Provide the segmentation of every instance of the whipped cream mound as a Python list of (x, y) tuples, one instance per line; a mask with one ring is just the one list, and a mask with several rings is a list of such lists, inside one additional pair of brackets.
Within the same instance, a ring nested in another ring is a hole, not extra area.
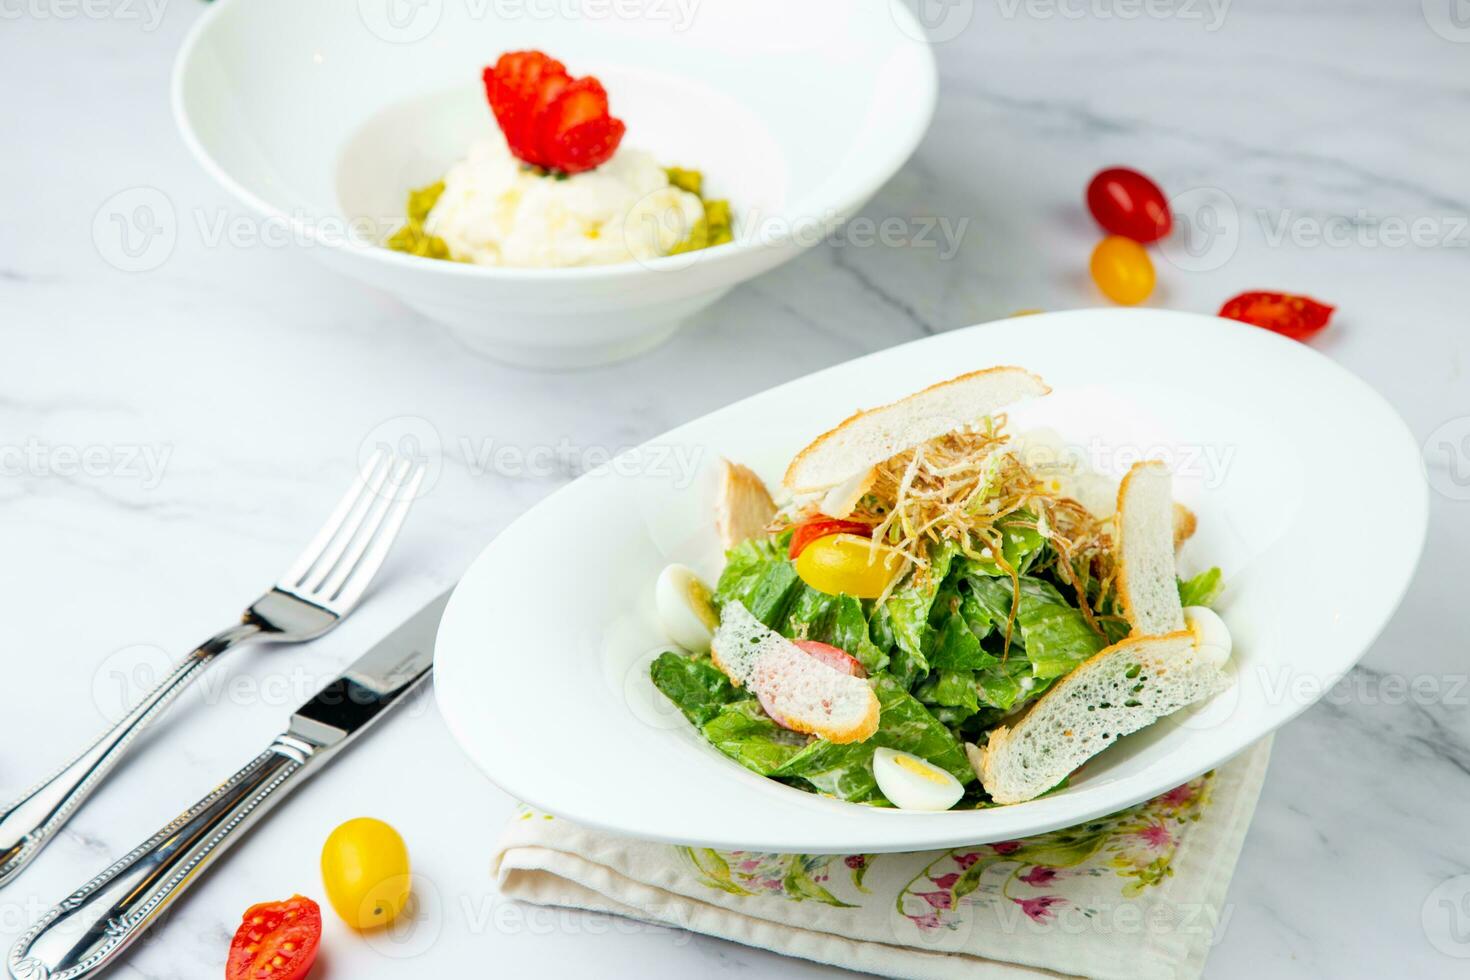
[(623, 148), (597, 169), (561, 178), (536, 174), (512, 156), (501, 134), (474, 143), (466, 159), (454, 165), (446, 174), (444, 190), (425, 222), (425, 231), (444, 240), (454, 259), (485, 265), (517, 267), (575, 267), (651, 259), (666, 255), (688, 238), (705, 212), (700, 198), (671, 185), (663, 168), (646, 152)]

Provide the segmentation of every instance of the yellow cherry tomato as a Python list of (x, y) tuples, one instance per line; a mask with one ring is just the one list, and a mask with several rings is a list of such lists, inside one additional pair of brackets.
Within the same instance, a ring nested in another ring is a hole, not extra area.
[(410, 862), (406, 845), (396, 830), (382, 821), (371, 818), (355, 818), (337, 827), (326, 840), (321, 855), (322, 876), (328, 900), (339, 916), (350, 925), (359, 929), (371, 929), (391, 922), (402, 910), (411, 892)]
[(850, 534), (836, 534), (820, 538), (805, 547), (794, 561), (797, 574), (806, 584), (819, 591), (834, 595), (844, 594), (858, 598), (877, 598), (901, 567), (903, 558), (894, 551), (880, 546), (877, 555), (872, 554), (872, 542), (867, 538)]
[(1121, 236), (1114, 235), (1104, 238), (1093, 251), (1090, 262), (1091, 276), (1104, 294), (1114, 302), (1124, 305), (1135, 305), (1147, 299), (1156, 284), (1154, 268), (1145, 248), (1137, 242)]

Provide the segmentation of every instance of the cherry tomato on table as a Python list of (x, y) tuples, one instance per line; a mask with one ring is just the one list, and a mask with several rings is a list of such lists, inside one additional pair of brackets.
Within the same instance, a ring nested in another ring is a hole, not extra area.
[(1254, 291), (1243, 293), (1227, 301), (1220, 310), (1219, 316), (1236, 320), (1274, 331), (1296, 340), (1305, 341), (1326, 326), (1335, 308), (1307, 297), (1275, 292)]
[(355, 928), (369, 929), (388, 924), (401, 912), (411, 894), (411, 865), (406, 845), (396, 830), (381, 820), (364, 817), (346, 821), (330, 834), (322, 849), (321, 870), (329, 902), (342, 919)]
[(1098, 173), (1089, 184), (1086, 195), (1088, 208), (1099, 225), (1111, 234), (1125, 237), (1141, 243), (1153, 242), (1167, 235), (1173, 226), (1167, 201), (1159, 187), (1142, 173), (1126, 168), (1109, 168)]
[(257, 904), (247, 910), (230, 946), (226, 966), (226, 980), (303, 980), (316, 958), (322, 927), (319, 905), (311, 899), (296, 895), (286, 901)]
[(1146, 250), (1137, 242), (1125, 237), (1113, 235), (1102, 240), (1093, 251), (1090, 262), (1091, 276), (1104, 294), (1114, 302), (1124, 305), (1136, 305), (1149, 297), (1155, 285), (1155, 272)]
[(871, 538), (871, 526), (860, 522), (826, 517), (825, 515), (816, 515), (795, 526), (789, 548), (789, 558), (794, 560), (813, 542), (825, 536), (842, 533), (847, 533)]

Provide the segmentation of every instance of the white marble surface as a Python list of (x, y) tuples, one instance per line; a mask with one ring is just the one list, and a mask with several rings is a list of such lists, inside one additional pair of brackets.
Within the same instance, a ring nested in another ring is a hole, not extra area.
[[(1144, 168), (1174, 193), (1217, 187), (1234, 203), (1240, 235), (1184, 268), (1162, 261), (1156, 305), (1209, 312), (1238, 289), (1274, 287), (1312, 293), (1341, 307), (1318, 348), (1373, 383), (1426, 441), (1434, 493), (1430, 543), (1410, 598), (1347, 684), (1280, 734), (1267, 787), (1230, 894), (1231, 910), (1207, 976), (1463, 976), (1470, 953), (1470, 907), (1443, 908), (1431, 891), (1470, 870), (1470, 722), (1466, 708), (1470, 520), (1468, 359), (1470, 30), (1447, 18), (1453, 0), (1259, 1), (1146, 7), (1123, 0), (960, 0), (949, 9), (970, 21), (937, 49), (943, 78), (937, 121), (916, 157), (863, 212), (871, 219), (929, 214), (969, 222), (959, 250), (834, 243), (736, 291), (667, 346), (635, 362), (575, 375), (523, 374), (474, 357), (396, 303), (326, 271), (301, 250), (213, 238), (213, 221), (254, 222), (202, 174), (173, 133), (166, 95), (172, 52), (203, 6), (191, 0), (0, 1), (0, 195), (0, 447), (0, 647), (5, 679), (0, 717), (0, 795), (10, 796), (93, 732), (129, 685), (233, 616), (314, 528), (380, 424), (405, 416), (428, 420), (444, 448), (442, 475), (415, 513), (376, 598), (340, 631), (307, 649), (246, 651), (182, 703), (23, 879), (0, 894), (0, 941), (7, 945), (33, 916), (252, 756), (314, 684), (460, 571), (508, 520), (576, 472), (512, 473), (477, 466), (465, 446), (619, 448), (786, 378), (905, 340), (1031, 307), (1058, 309), (1099, 303), (1083, 272), (1095, 234), (1078, 202), (1091, 172), (1119, 161)], [(723, 942), (503, 904), (485, 874), (493, 839), (513, 803), (469, 768), (427, 702), (345, 756), (244, 842), (115, 975), (160, 980), (218, 975), (233, 924), (248, 902), (317, 888), (316, 853), (327, 830), (352, 815), (378, 814), (403, 830), (440, 912), (407, 946), (355, 941), (330, 917), (322, 977), (810, 975), (831, 972)], [(179, 218), (177, 247), (157, 269), (128, 274), (110, 265), (109, 198), (143, 185), (161, 189)], [(1394, 533), (1391, 501), (1365, 518), (1363, 566), (1342, 573), (1372, 575), (1372, 536)], [(1393, 230), (1418, 222), (1417, 245)]]

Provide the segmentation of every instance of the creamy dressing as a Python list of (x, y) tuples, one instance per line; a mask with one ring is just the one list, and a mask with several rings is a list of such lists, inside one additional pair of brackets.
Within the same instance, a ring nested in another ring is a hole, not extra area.
[(649, 153), (623, 148), (597, 169), (561, 178), (535, 173), (513, 157), (499, 133), (473, 144), (466, 159), (454, 165), (446, 175), (444, 190), (425, 222), (425, 231), (444, 240), (454, 259), (485, 265), (524, 267), (572, 267), (644, 260), (666, 255), (688, 238), (705, 212), (700, 197), (671, 186), (666, 173)]

